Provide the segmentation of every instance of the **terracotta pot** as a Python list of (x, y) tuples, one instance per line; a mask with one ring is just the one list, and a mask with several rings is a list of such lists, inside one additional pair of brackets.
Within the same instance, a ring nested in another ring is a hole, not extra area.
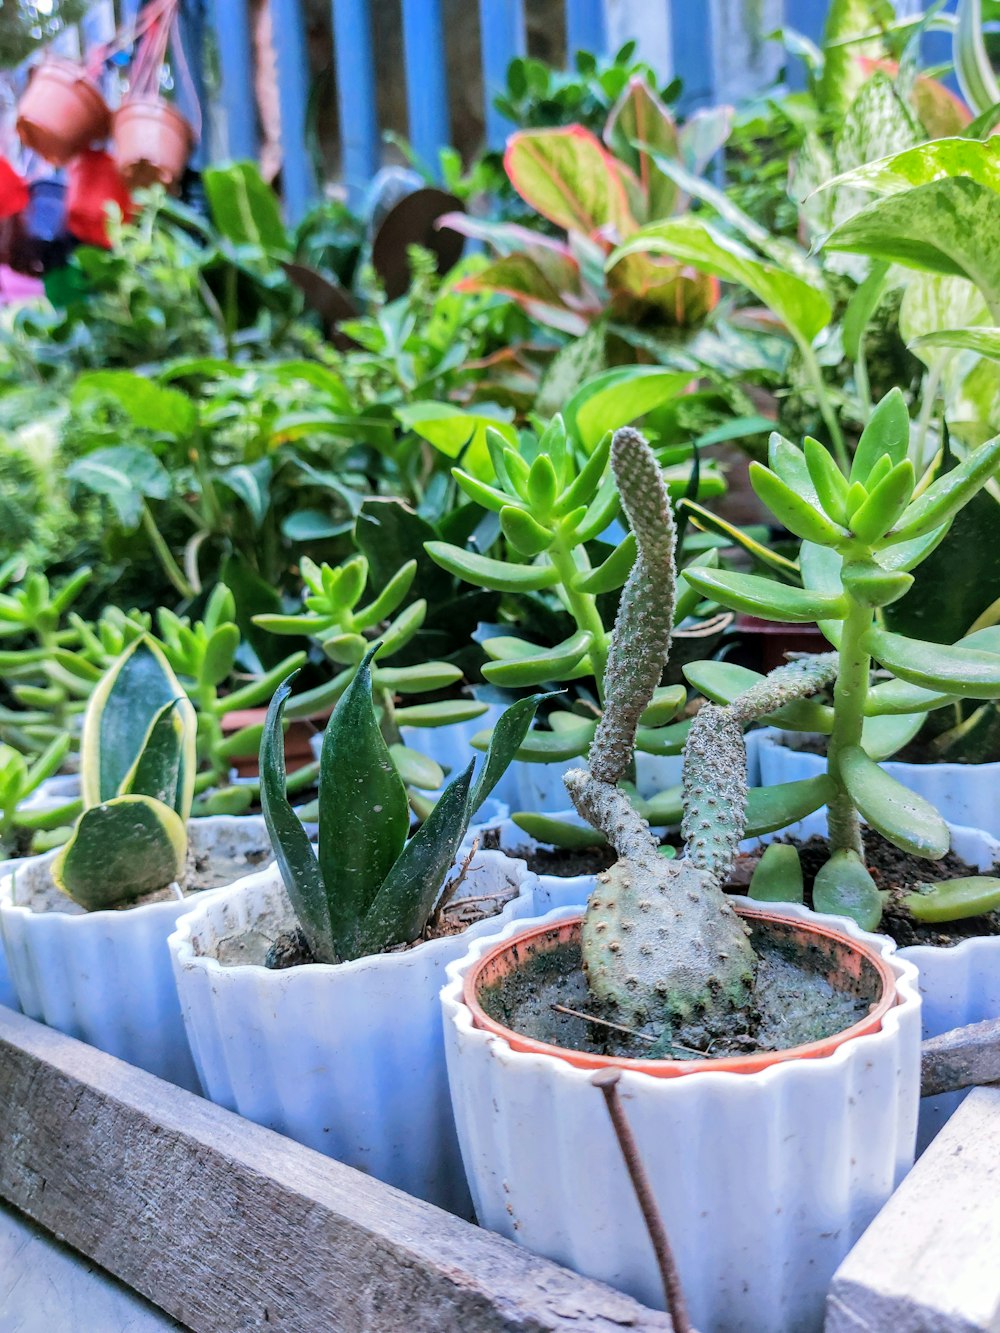
[[(284, 751), (287, 771), (291, 773), (312, 762), (314, 758), (311, 740), (322, 729), (329, 713), (312, 718), (304, 718), (291, 721), (285, 733)], [(223, 732), (228, 735), (250, 726), (263, 725), (267, 712), (266, 708), (261, 707), (233, 711), (223, 716), (221, 723)], [(239, 777), (259, 777), (258, 754), (234, 757), (233, 767)]]
[(736, 618), (734, 629), (744, 643), (744, 650), (733, 655), (733, 660), (765, 674), (786, 662), (786, 652), (821, 653), (829, 650), (831, 646), (815, 624), (788, 624), (771, 622), (751, 615), (740, 613)]
[(158, 97), (131, 99), (115, 112), (112, 123), (113, 154), (119, 170), (130, 188), (140, 188), (159, 183), (170, 189), (181, 177), (195, 142), (195, 134), (190, 124), (173, 106)]
[(106, 137), (110, 126), (110, 112), (98, 86), (78, 63), (60, 57), (50, 56), (32, 70), (27, 87), (19, 103), (16, 129), (22, 143), (56, 166), (63, 166), (92, 142)]
[(474, 1026), (504, 1039), (514, 1051), (558, 1057), (578, 1068), (594, 1070), (610, 1067), (632, 1070), (662, 1078), (712, 1072), (754, 1074), (783, 1061), (827, 1057), (846, 1041), (878, 1031), (885, 1015), (896, 1003), (895, 975), (889, 963), (867, 944), (847, 937), (828, 925), (792, 919), (782, 913), (741, 905), (737, 910), (744, 919), (768, 924), (770, 930), (796, 943), (797, 952), (818, 961), (826, 978), (833, 983), (837, 977), (849, 977), (861, 990), (869, 990), (874, 996), (868, 1016), (849, 1027), (824, 1039), (787, 1049), (726, 1058), (690, 1061), (633, 1059), (570, 1050), (523, 1035), (488, 1016), (478, 999), (482, 990), (520, 969), (534, 957), (551, 953), (560, 946), (578, 942), (582, 916), (541, 925), (491, 949), (465, 974), (462, 998), (472, 1013)]

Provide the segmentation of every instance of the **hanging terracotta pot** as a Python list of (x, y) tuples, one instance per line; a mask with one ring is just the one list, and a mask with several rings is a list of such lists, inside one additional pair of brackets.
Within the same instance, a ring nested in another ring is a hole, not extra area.
[(173, 106), (157, 96), (130, 99), (113, 116), (112, 132), (114, 161), (129, 188), (139, 188), (159, 183), (170, 189), (180, 178), (194, 145), (195, 135), (192, 126)]
[(27, 182), (14, 169), (5, 157), (0, 156), (0, 219), (8, 218), (20, 213), (26, 208), (29, 200), (29, 192)]
[(31, 73), (27, 87), (19, 102), (16, 129), (22, 143), (53, 165), (63, 166), (94, 141), (106, 139), (110, 123), (110, 112), (98, 86), (81, 65), (61, 57), (47, 56)]
[(67, 175), (66, 224), (69, 231), (82, 243), (109, 249), (107, 204), (114, 203), (126, 220), (134, 216), (135, 210), (127, 187), (113, 159), (105, 151), (87, 150), (71, 163)]

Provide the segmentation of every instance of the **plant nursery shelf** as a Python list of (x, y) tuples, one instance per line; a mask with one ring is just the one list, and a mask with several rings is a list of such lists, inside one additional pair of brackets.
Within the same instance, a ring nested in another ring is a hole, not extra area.
[(603, 1285), (581, 1278), (506, 1241), (40, 1024), (0, 1006), (0, 1197), (199, 1333), (240, 1333), (244, 1330), (405, 1330), (419, 1332), (571, 1329), (575, 1333), (620, 1333), (624, 1330), (671, 1330), (670, 1319)]

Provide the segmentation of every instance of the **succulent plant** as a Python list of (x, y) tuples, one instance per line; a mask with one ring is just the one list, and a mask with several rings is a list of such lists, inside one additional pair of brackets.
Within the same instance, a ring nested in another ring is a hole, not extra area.
[(537, 698), (521, 699), (502, 715), (477, 777), (474, 761), (450, 783), (412, 837), (406, 791), (380, 727), (372, 696), (372, 664), (381, 645), (374, 643), (362, 658), (336, 705), (325, 732), (320, 764), (317, 852), (287, 798), (281, 724), (292, 681), (286, 678), (272, 698), (260, 747), (262, 809), (282, 878), (314, 961), (333, 963), (364, 957), (420, 938), (438, 903), (444, 882), (474, 815), (502, 775), (533, 719)]
[(26, 845), (35, 846), (34, 840), (46, 831), (59, 829), (75, 820), (81, 809), (79, 800), (72, 800), (42, 809), (34, 810), (20, 808), (40, 787), (45, 780), (58, 773), (70, 749), (70, 736), (56, 737), (32, 763), (12, 746), (0, 743), (0, 857), (21, 855)]
[[(814, 900), (817, 909), (848, 914), (869, 930), (878, 926), (884, 902), (863, 862), (862, 819), (901, 850), (934, 861), (948, 852), (949, 828), (933, 806), (888, 775), (877, 762), (918, 730), (927, 712), (965, 698), (1000, 699), (1000, 627), (985, 628), (952, 645), (927, 642), (888, 631), (881, 625), (880, 610), (902, 596), (913, 582), (911, 571), (945, 538), (953, 518), (1000, 468), (1000, 437), (980, 446), (943, 478), (920, 486), (908, 455), (909, 417), (901, 394), (895, 389), (875, 409), (862, 435), (848, 476), (843, 474), (821, 444), (807, 438), (801, 450), (777, 435), (771, 437), (768, 467), (751, 463), (751, 483), (776, 518), (801, 539), (802, 589), (752, 575), (704, 569), (688, 573), (693, 586), (725, 606), (782, 622), (817, 621), (838, 652), (832, 706), (814, 701), (783, 706), (768, 716), (774, 725), (826, 734), (830, 860), (815, 879)], [(975, 890), (962, 880), (931, 884), (905, 901), (914, 916), (936, 919), (976, 914), (1000, 903), (1000, 880), (979, 880)], [(727, 663), (701, 663), (688, 668), (688, 678), (713, 699), (740, 709), (739, 695), (760, 678)], [(773, 856), (762, 882), (769, 897), (776, 894)], [(790, 869), (790, 897), (801, 890), (797, 873)], [(894, 677), (872, 683), (875, 664)]]
[[(599, 878), (587, 906), (581, 937), (584, 968), (593, 1001), (615, 1021), (656, 1034), (665, 1052), (680, 1031), (686, 1044), (702, 1044), (729, 1026), (750, 1000), (756, 960), (744, 926), (722, 890), (727, 871), (745, 827), (747, 799), (743, 722), (816, 691), (833, 676), (833, 656), (782, 669), (738, 710), (702, 709), (692, 726), (685, 750), (685, 857), (668, 860), (618, 784), (631, 757), (636, 728), (661, 675), (669, 651), (676, 580), (674, 561), (675, 531), (666, 488), (651, 450), (637, 431), (616, 431), (612, 448), (613, 471), (637, 542), (637, 558), (622, 594), (609, 653), (604, 713), (590, 748), (587, 769), (572, 769), (564, 779), (578, 812), (604, 832), (619, 860)], [(788, 786), (807, 789), (806, 802), (822, 803), (827, 788), (815, 782)]]
[(183, 870), (187, 844), (186, 821), (191, 810), (196, 767), (196, 722), (194, 709), (156, 642), (145, 637), (132, 643), (104, 676), (87, 703), (81, 748), (81, 786), (83, 809), (71, 837), (53, 862), (52, 875), (56, 884), (89, 911), (118, 906), (177, 881)]

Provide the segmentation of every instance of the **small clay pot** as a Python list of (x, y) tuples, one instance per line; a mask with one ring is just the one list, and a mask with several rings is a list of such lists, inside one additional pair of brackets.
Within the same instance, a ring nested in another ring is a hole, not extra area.
[(741, 613), (736, 618), (734, 628), (744, 647), (734, 655), (733, 660), (765, 674), (787, 662), (786, 653), (821, 653), (829, 650), (830, 644), (816, 625), (811, 623), (793, 624), (780, 624), (764, 620), (752, 615)]
[(582, 916), (528, 930), (486, 952), (465, 974), (462, 998), (472, 1013), (474, 1026), (502, 1038), (514, 1051), (555, 1056), (578, 1068), (596, 1070), (611, 1067), (667, 1078), (710, 1072), (754, 1074), (780, 1062), (829, 1056), (846, 1041), (878, 1031), (886, 1014), (897, 1002), (895, 977), (891, 966), (875, 949), (820, 922), (804, 921), (765, 909), (739, 905), (736, 911), (746, 920), (766, 924), (772, 932), (779, 934), (799, 957), (811, 955), (829, 981), (835, 985), (837, 977), (849, 978), (862, 993), (871, 992), (872, 1001), (869, 1015), (844, 1030), (821, 1040), (781, 1050), (759, 1052), (739, 1056), (700, 1060), (636, 1059), (566, 1049), (522, 1034), (488, 1016), (479, 999), (482, 991), (525, 966), (532, 958), (579, 941)]
[(32, 70), (26, 90), (19, 101), (16, 128), (22, 144), (56, 166), (63, 166), (94, 141), (106, 139), (110, 125), (111, 114), (98, 86), (80, 65), (65, 58), (50, 56)]
[[(315, 761), (310, 739), (322, 729), (329, 714), (319, 715), (317, 721), (307, 718), (291, 720), (285, 732), (284, 745), (286, 772), (291, 773)], [(224, 735), (230, 735), (249, 726), (263, 725), (268, 709), (261, 707), (233, 711), (224, 715), (220, 721)], [(252, 778), (259, 776), (259, 765), (257, 753), (250, 755), (233, 757), (233, 767), (239, 777)]]
[(159, 97), (133, 99), (125, 103), (115, 112), (112, 122), (113, 157), (129, 189), (141, 188), (159, 183), (170, 189), (180, 179), (195, 142), (194, 130), (186, 119), (171, 105)]

